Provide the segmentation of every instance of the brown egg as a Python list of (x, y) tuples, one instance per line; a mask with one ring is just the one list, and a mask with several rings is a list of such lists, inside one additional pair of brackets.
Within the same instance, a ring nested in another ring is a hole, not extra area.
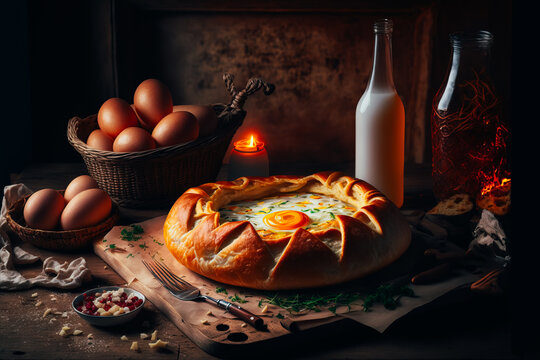
[(54, 230), (58, 224), (65, 205), (65, 201), (61, 193), (55, 190), (46, 188), (35, 192), (26, 201), (23, 211), (23, 217), (28, 227), (43, 230)]
[(68, 202), (77, 194), (85, 190), (93, 188), (99, 188), (98, 184), (91, 176), (87, 175), (82, 175), (75, 178), (69, 183), (64, 192), (64, 199)]
[(139, 127), (129, 127), (121, 132), (116, 138), (113, 144), (113, 151), (118, 152), (133, 152), (154, 149), (156, 146), (155, 142), (150, 133), (144, 129)]
[(214, 133), (217, 127), (218, 121), (217, 116), (211, 105), (176, 105), (173, 107), (173, 111), (186, 111), (191, 113), (198, 119), (199, 125), (199, 137), (205, 137), (210, 135)]
[(133, 110), (135, 113), (140, 126), (143, 126), (144, 129), (143, 122), (140, 117), (139, 114), (138, 114), (134, 104), (132, 104), (130, 105)]
[(94, 188), (85, 190), (75, 195), (65, 207), (61, 215), (60, 220), (61, 228), (64, 230), (71, 230), (80, 229), (96, 225), (103, 221), (110, 215), (112, 207), (112, 202), (108, 194), (104, 190)]
[(134, 94), (134, 106), (141, 121), (141, 125), (148, 130), (151, 131), (160, 120), (172, 112), (173, 106), (172, 96), (167, 86), (162, 82), (156, 79), (147, 79), (138, 86)]
[(92, 148), (100, 150), (109, 151), (113, 151), (113, 143), (114, 139), (108, 135), (102, 130), (98, 129), (92, 131), (88, 137), (87, 141), (87, 145)]
[(138, 126), (138, 122), (136, 114), (128, 102), (119, 98), (110, 98), (101, 106), (97, 117), (99, 128), (114, 139), (120, 132), (129, 127)]
[(152, 133), (152, 136), (158, 146), (168, 146), (186, 143), (194, 140), (198, 137), (199, 131), (199, 127), (197, 118), (189, 112), (185, 111), (179, 111), (171, 113), (162, 119), (155, 127)]

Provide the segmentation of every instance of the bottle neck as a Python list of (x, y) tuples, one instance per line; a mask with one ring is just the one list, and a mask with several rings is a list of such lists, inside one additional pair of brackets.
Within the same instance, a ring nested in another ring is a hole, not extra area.
[(451, 60), (451, 69), (455, 71), (459, 69), (463, 71), (467, 70), (472, 71), (478, 72), (482, 72), (486, 71), (489, 67), (490, 63), (490, 48), (467, 48), (453, 47), (452, 51)]
[(473, 83), (481, 81), (484, 85), (491, 86), (491, 80), (489, 74), (489, 65), (493, 36), (488, 32), (481, 31), (470, 33), (455, 33), (450, 35), (450, 39), (452, 50), (450, 63), (446, 78), (437, 107), (437, 111), (448, 111), (454, 92), (458, 89), (464, 90), (463, 84), (468, 84), (467, 88)]
[(455, 33), (450, 35), (450, 40), (452, 48), (452, 58), (451, 65), (452, 69), (462, 68), (464, 70), (471, 70), (477, 72), (484, 72), (489, 66), (491, 51), (491, 47), (493, 40), (493, 36), (488, 31), (477, 31), (479, 32), (463, 33)]
[(368, 86), (371, 91), (379, 91), (383, 92), (390, 91), (395, 91), (393, 78), (392, 55), (392, 32), (375, 32), (375, 40), (373, 66)]

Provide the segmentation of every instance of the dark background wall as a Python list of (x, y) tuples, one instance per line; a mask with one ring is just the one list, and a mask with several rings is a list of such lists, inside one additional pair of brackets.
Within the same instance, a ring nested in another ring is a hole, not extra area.
[(406, 157), (408, 163), (430, 163), (429, 114), (431, 99), (444, 78), (450, 55), (448, 36), (451, 32), (469, 29), (487, 29), (495, 35), (494, 73), (506, 118), (510, 120), (512, 64), (512, 8), (510, 0), (450, 1), (262, 1), (248, 2), (192, 1), (100, 0), (96, 1), (42, 0), (4, 2), (1, 10), (3, 53), (1, 176), (3, 185), (9, 182), (9, 174), (20, 171), (31, 162), (81, 162), (81, 158), (70, 146), (66, 138), (67, 120), (73, 116), (86, 116), (97, 112), (101, 104), (109, 97), (118, 96), (131, 100), (137, 83), (149, 77), (158, 77), (170, 86), (175, 104), (225, 102), (230, 101), (220, 77), (226, 71), (236, 74), (237, 86), (243, 86), (250, 76), (259, 76), (276, 85), (276, 91), (270, 98), (258, 93), (246, 102), (247, 118), (237, 137), (255, 129), (267, 143), (271, 160), (277, 162), (320, 162), (326, 164), (354, 161), (354, 114), (356, 103), (364, 90), (371, 66), (373, 45), (372, 22), (381, 16), (394, 19), (394, 70), (396, 86), (406, 105), (407, 139)]

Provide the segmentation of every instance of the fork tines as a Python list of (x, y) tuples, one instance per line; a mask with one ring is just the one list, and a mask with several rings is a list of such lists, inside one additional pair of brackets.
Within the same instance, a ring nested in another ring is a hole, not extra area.
[(176, 275), (163, 264), (153, 260), (151, 264), (143, 259), (142, 262), (147, 268), (157, 279), (161, 281), (164, 286), (170, 291), (180, 291), (184, 290), (188, 287), (191, 287), (191, 285)]

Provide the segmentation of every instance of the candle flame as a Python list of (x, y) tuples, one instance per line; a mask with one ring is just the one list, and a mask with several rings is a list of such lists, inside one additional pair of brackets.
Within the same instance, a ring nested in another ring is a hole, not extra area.
[(261, 151), (264, 147), (264, 142), (258, 141), (253, 134), (248, 138), (247, 138), (234, 142), (234, 149), (238, 151), (245, 152), (256, 152)]

